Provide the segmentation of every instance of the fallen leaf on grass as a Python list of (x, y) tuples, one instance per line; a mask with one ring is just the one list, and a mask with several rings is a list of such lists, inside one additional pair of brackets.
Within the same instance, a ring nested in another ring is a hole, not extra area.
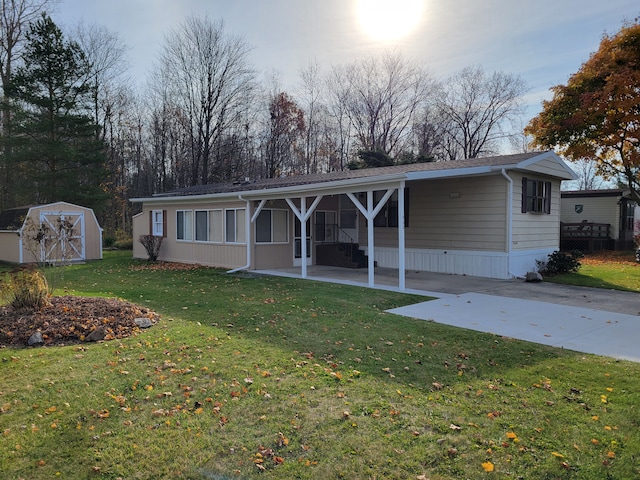
[(494, 470), (494, 465), (492, 462), (488, 461), (487, 462), (483, 462), (481, 465), (485, 472), (493, 472)]

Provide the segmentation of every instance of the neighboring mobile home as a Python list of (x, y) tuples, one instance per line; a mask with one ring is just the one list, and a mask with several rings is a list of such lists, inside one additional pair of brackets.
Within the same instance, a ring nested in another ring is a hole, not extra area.
[(631, 199), (628, 189), (617, 189), (565, 191), (561, 192), (561, 209), (560, 213), (561, 227), (561, 245), (564, 250), (578, 249), (587, 252), (604, 249), (617, 250), (629, 250), (634, 248), (633, 240), (635, 217), (640, 211), (636, 212), (636, 202)]
[(45, 205), (29, 206), (10, 209), (0, 212), (0, 260), (13, 263), (23, 263), (46, 262), (51, 263), (84, 261), (83, 260), (102, 259), (102, 230), (92, 209), (64, 202), (58, 202)]
[[(133, 219), (134, 258), (146, 258), (146, 252), (138, 240), (139, 236), (150, 234), (164, 237), (159, 259), (164, 261), (193, 263), (235, 270), (265, 270), (300, 266), (302, 278), (307, 277), (307, 265), (367, 266), (370, 286), (374, 286), (374, 266), (398, 269), (399, 287), (403, 290), (405, 270), (415, 270), (506, 279), (536, 270), (536, 260), (546, 260), (548, 255), (559, 248), (560, 183), (577, 177), (563, 160), (552, 152), (536, 152), (447, 162), (424, 163), (214, 185), (203, 185), (131, 200), (142, 205), (142, 212)], [(358, 258), (357, 251), (361, 251), (367, 256)]]

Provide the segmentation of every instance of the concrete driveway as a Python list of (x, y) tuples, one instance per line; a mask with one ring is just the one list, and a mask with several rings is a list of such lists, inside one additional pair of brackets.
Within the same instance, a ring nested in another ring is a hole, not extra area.
[[(406, 275), (406, 292), (435, 297), (436, 299), (390, 310), (391, 313), (494, 334), (587, 353), (640, 362), (640, 293), (559, 285), (547, 282), (529, 283), (517, 279), (503, 280), (409, 271)], [(362, 286), (367, 286), (367, 271), (316, 266), (308, 269), (308, 279)], [(397, 270), (375, 268), (375, 288), (397, 290)], [(272, 275), (300, 277), (298, 269), (256, 272)]]

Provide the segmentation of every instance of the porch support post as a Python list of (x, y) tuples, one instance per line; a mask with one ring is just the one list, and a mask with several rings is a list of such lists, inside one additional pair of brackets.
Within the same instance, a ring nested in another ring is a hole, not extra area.
[(366, 209), (356, 197), (351, 193), (347, 193), (348, 196), (354, 204), (367, 220), (368, 276), (368, 287), (375, 287), (374, 274), (375, 261), (374, 238), (374, 220), (375, 218), (396, 189), (390, 187), (385, 194), (375, 207), (374, 206), (373, 190), (367, 190), (367, 205)]
[(374, 276), (375, 265), (374, 254), (374, 229), (373, 220), (376, 216), (369, 213), (373, 211), (373, 191), (369, 190), (367, 193), (367, 210), (368, 214), (367, 219), (368, 248), (368, 283), (369, 287), (373, 287), (375, 285)]
[(300, 202), (301, 208), (298, 210), (292, 200), (286, 197), (286, 200), (293, 212), (301, 223), (301, 278), (307, 278), (307, 249), (306, 238), (307, 234), (306, 229), (306, 222), (313, 212), (323, 197), (322, 195), (318, 195), (315, 199), (310, 208), (307, 211), (306, 204), (306, 197), (301, 197)]
[(398, 253), (399, 257), (398, 260), (398, 267), (399, 289), (404, 292), (405, 288), (405, 182), (402, 181), (398, 189)]

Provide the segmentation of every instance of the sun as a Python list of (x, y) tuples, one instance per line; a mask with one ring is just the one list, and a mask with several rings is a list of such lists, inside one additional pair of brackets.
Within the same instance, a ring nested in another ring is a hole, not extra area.
[(356, 0), (356, 14), (360, 27), (365, 34), (376, 41), (385, 42), (397, 40), (410, 34), (420, 23), (423, 13), (425, 0)]

